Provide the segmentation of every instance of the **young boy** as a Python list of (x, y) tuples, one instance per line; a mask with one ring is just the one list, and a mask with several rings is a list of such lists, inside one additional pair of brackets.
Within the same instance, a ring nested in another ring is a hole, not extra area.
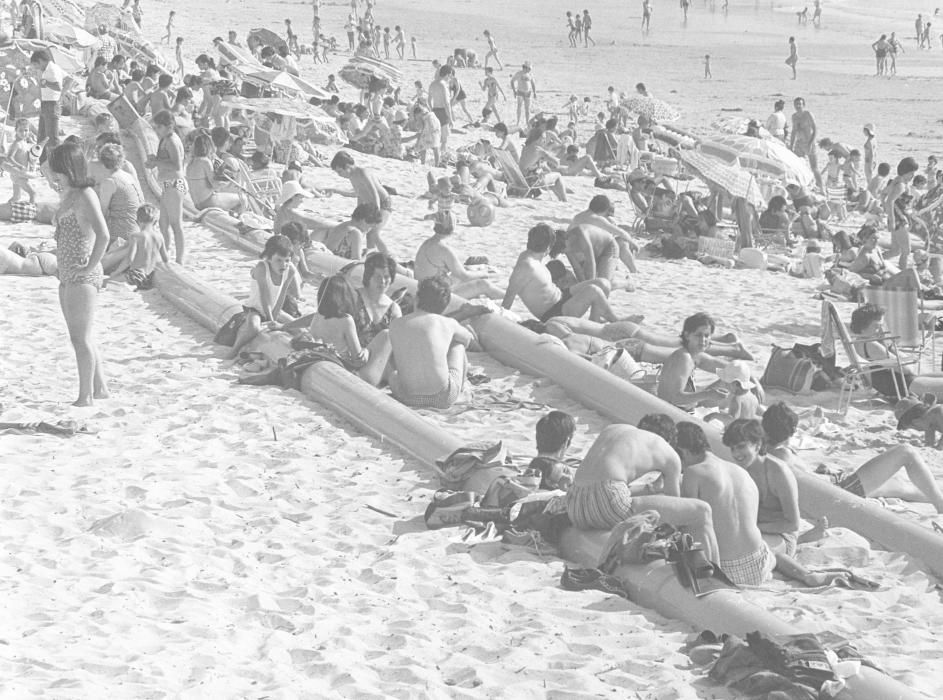
[(411, 52), (413, 60), (417, 59), (417, 41), (414, 35), (411, 39)]
[(327, 83), (325, 87), (325, 91), (337, 94), (339, 91), (338, 87), (336, 83), (336, 79), (334, 74), (329, 74)]
[(504, 101), (506, 101), (506, 96), (498, 81), (493, 74), (495, 70), (491, 67), (485, 67), (485, 77), (480, 86), (486, 94), (486, 103), (485, 108), (490, 109), (498, 122), (503, 121), (495, 106), (499, 92)]
[(395, 28), (394, 44), (397, 55), (400, 60), (405, 60), (405, 38), (404, 33), (401, 27), (398, 24)]
[(176, 37), (175, 57), (177, 64), (177, 70), (182, 80), (185, 75), (185, 71), (182, 53), (183, 37)]
[(36, 194), (29, 182), (26, 173), (30, 168), (31, 158), (31, 151), (34, 145), (31, 135), (29, 120), (20, 118), (15, 121), (15, 135), (14, 140), (7, 152), (7, 157), (18, 169), (22, 169), (22, 173), (17, 171), (11, 171), (10, 175), (13, 186), (12, 196), (8, 203), (12, 204), (19, 201), (21, 190), (27, 193), (30, 204), (35, 204)]
[(144, 204), (137, 209), (137, 221), (140, 231), (129, 236), (128, 245), (119, 250), (123, 255), (105, 282), (117, 280), (123, 272), (126, 281), (138, 291), (151, 289), (153, 285), (153, 274), (158, 261), (168, 262), (168, 257), (163, 237), (155, 226), (160, 212), (154, 205)]
[(711, 64), (711, 59), (710, 55), (704, 55), (704, 79), (712, 79)]
[(166, 27), (165, 31), (165, 35), (161, 39), (161, 43), (165, 43), (165, 40), (169, 44), (173, 30), (173, 25), (176, 13), (172, 9), (169, 13)]

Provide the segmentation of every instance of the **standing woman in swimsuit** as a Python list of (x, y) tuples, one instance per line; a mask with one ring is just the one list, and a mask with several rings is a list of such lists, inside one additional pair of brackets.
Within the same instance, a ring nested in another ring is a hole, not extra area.
[(93, 336), (93, 325), (98, 293), (102, 285), (103, 273), (101, 262), (109, 241), (108, 229), (92, 181), (88, 176), (86, 159), (79, 145), (66, 143), (55, 148), (49, 161), (52, 183), (60, 193), (60, 206), (55, 220), (60, 303), (75, 353), (79, 378), (79, 395), (73, 406), (90, 406), (94, 399), (109, 398), (101, 360)]
[(184, 147), (180, 138), (175, 132), (175, 123), (173, 115), (168, 111), (161, 111), (153, 117), (154, 130), (160, 139), (156, 154), (149, 155), (145, 164), (148, 167), (156, 167), (158, 179), (161, 184), (159, 227), (164, 238), (166, 247), (170, 249), (170, 229), (173, 229), (177, 264), (183, 264), (185, 259), (185, 245), (183, 233), (183, 202), (189, 191), (184, 169)]
[(455, 72), (453, 72), (449, 81), (449, 90), (451, 94), (451, 98), (450, 102), (454, 112), (455, 105), (458, 105), (464, 112), (470, 123), (474, 121), (467, 108), (466, 101), (467, 95), (460, 82)]
[(658, 385), (657, 396), (687, 411), (698, 405), (709, 406), (716, 406), (727, 396), (717, 388), (723, 383), (719, 379), (704, 390), (697, 390), (694, 384), (693, 377), (695, 370), (699, 368), (713, 373), (728, 363), (705, 354), (715, 330), (715, 323), (707, 313), (697, 313), (687, 318), (684, 322), (681, 335), (681, 347), (673, 353), (664, 364)]

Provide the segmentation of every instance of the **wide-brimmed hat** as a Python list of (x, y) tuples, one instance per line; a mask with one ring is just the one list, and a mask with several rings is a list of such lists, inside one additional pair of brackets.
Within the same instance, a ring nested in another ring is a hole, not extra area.
[(717, 371), (717, 375), (726, 383), (731, 384), (736, 382), (744, 389), (753, 389), (756, 385), (752, 378), (749, 365), (744, 361), (740, 360), (736, 360), (731, 362)]
[(304, 189), (298, 181), (291, 180), (283, 184), (281, 193), (278, 200), (278, 204), (281, 205), (285, 203), (294, 197), (299, 195), (305, 197), (313, 197), (313, 194)]

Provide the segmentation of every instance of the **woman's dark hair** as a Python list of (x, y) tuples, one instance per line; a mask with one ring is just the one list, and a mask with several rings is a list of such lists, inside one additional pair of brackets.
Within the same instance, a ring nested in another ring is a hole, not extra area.
[(270, 160), (269, 156), (263, 152), (258, 150), (253, 152), (250, 158), (251, 167), (255, 170), (261, 170), (269, 166)]
[(286, 237), (282, 235), (272, 235), (266, 242), (262, 252), (259, 257), (263, 259), (268, 259), (276, 255), (284, 257), (290, 257), (293, 251), (291, 241)]
[(317, 295), (317, 310), (320, 315), (326, 318), (337, 318), (354, 313), (356, 301), (354, 289), (344, 275), (339, 274), (326, 278), (320, 285)]
[(168, 110), (160, 110), (157, 114), (153, 115), (152, 120), (155, 125), (171, 128), (175, 128), (175, 120), (173, 114)]
[(884, 309), (874, 304), (869, 303), (858, 307), (852, 313), (849, 327), (852, 333), (857, 334), (862, 333), (867, 326), (874, 322), (883, 318), (885, 314)]
[(784, 402), (780, 401), (769, 406), (762, 416), (761, 423), (768, 443), (774, 445), (782, 443), (792, 437), (796, 431), (799, 422), (798, 415)]
[(193, 99), (193, 93), (191, 89), (187, 87), (181, 87), (176, 91), (175, 100), (175, 104), (180, 104), (186, 101), (189, 101)]
[(72, 142), (61, 144), (53, 150), (49, 160), (50, 168), (52, 172), (66, 176), (72, 188), (84, 188), (93, 187), (95, 183), (88, 175), (88, 166), (86, 158), (80, 145)]
[(535, 432), (536, 444), (538, 452), (554, 452), (564, 447), (573, 436), (576, 428), (576, 422), (570, 414), (561, 411), (553, 410), (537, 421)]
[(390, 285), (395, 280), (396, 272), (396, 263), (394, 259), (385, 253), (377, 252), (373, 252), (367, 256), (364, 261), (363, 280), (364, 287), (366, 286), (377, 270), (386, 268), (390, 279)]
[(736, 419), (725, 429), (722, 440), (724, 445), (730, 448), (745, 443), (752, 443), (761, 445), (761, 455), (765, 450), (765, 434), (759, 420), (753, 419)]
[(787, 205), (787, 201), (786, 198), (780, 195), (776, 195), (771, 197), (767, 205), (767, 211), (774, 213), (778, 213), (784, 210)]
[(351, 215), (351, 220), (356, 220), (375, 225), (379, 223), (382, 219), (382, 215), (380, 210), (375, 203), (369, 202), (365, 202), (357, 205)]
[(683, 324), (681, 335), (682, 346), (686, 348), (686, 341), (685, 336), (693, 332), (703, 326), (709, 326), (712, 335), (716, 328), (713, 318), (708, 314), (704, 312), (700, 312), (686, 318)]
[(212, 140), (206, 133), (199, 133), (194, 139), (191, 148), (191, 154), (193, 158), (202, 157), (209, 157), (213, 151)]
[(295, 221), (291, 221), (284, 224), (281, 228), (280, 234), (288, 238), (293, 244), (299, 244), (303, 247), (309, 246), (310, 242), (310, 237), (307, 230), (300, 222)]
[(108, 59), (100, 55), (96, 57), (93, 66), (95, 68), (102, 66), (108, 66)]

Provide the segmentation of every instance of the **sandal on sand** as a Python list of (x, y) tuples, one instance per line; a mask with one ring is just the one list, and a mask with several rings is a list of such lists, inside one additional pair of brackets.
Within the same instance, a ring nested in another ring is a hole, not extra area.
[(617, 577), (604, 573), (598, 569), (571, 569), (567, 567), (561, 577), (561, 587), (565, 590), (573, 591), (588, 590), (599, 590), (606, 593), (629, 599), (628, 594), (621, 582)]

